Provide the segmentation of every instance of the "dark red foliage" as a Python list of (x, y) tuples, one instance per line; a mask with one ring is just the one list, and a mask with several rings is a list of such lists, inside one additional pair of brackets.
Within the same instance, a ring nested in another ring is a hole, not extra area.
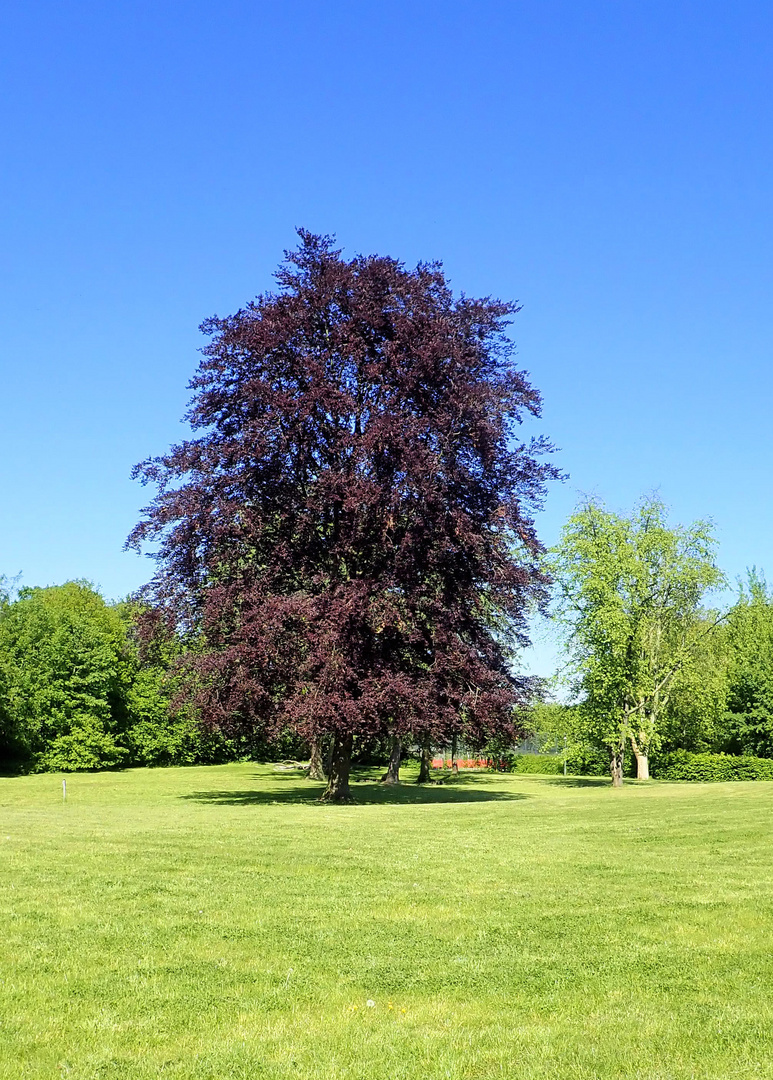
[(156, 544), (157, 573), (144, 594), (193, 635), (196, 699), (207, 720), (225, 728), (291, 726), (305, 735), (397, 733), (445, 743), (454, 730), (475, 740), (517, 728), (513, 710), (528, 697), (529, 683), (511, 672), (512, 649), (525, 642), (525, 614), (545, 598), (533, 514), (555, 469), (539, 459), (551, 447), (544, 439), (518, 443), (515, 429), (525, 413), (539, 415), (540, 397), (512, 362), (512, 346), (503, 332), (516, 306), (493, 300), (455, 299), (438, 265), (419, 265), (413, 272), (388, 257), (358, 257), (345, 262), (328, 238), (300, 232), (301, 242), (278, 272), (279, 294), (263, 295), (229, 318), (209, 318), (201, 328), (212, 338), (194, 380), (189, 419), (196, 437), (137, 467), (135, 474), (159, 490), (128, 542), (133, 547)]

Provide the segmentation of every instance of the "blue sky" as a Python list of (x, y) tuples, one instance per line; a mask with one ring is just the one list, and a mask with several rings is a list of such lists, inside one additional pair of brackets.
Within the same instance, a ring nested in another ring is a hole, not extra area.
[(732, 579), (753, 563), (773, 571), (770, 443), (773, 325), (773, 8), (764, 3), (608, 2), (452, 3), (283, 2), (54, 3), (31, 0), (5, 4), (0, 15), (0, 198), (0, 375), (2, 379), (0, 571), (34, 585), (88, 577), (116, 598), (147, 579), (149, 563), (121, 549), (146, 494), (129, 477), (132, 464), (177, 440), (204, 316), (229, 313), (267, 286), (296, 225), (336, 234), (346, 252), (383, 252), (408, 261), (441, 258), (457, 290), (519, 300), (524, 306), (513, 327), (521, 361), (545, 397), (543, 429), (557, 444), (570, 481), (552, 491), (539, 529), (551, 543), (580, 492), (595, 493), (620, 510), (657, 487), (679, 522), (710, 515), (717, 524), (722, 564)]

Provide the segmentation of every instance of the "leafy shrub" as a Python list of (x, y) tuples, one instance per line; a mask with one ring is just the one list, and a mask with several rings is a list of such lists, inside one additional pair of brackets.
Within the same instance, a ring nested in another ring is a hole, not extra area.
[(105, 730), (100, 718), (86, 714), (76, 714), (70, 720), (70, 729), (68, 733), (55, 737), (42, 753), (36, 763), (36, 769), (40, 771), (85, 771), (119, 766), (125, 763), (128, 755), (125, 749), (116, 744), (111, 734)]
[[(610, 776), (610, 758), (608, 749), (588, 742), (570, 745), (567, 754), (567, 770), (570, 774), (588, 776)], [(624, 766), (624, 773), (630, 776), (630, 769), (626, 770)], [(630, 765), (627, 756), (625, 765)]]
[(666, 755), (653, 763), (653, 773), (658, 779), (684, 781), (710, 782), (752, 780), (773, 780), (773, 760), (747, 756), (735, 756), (726, 754), (696, 753), (679, 750)]
[(563, 755), (527, 754), (518, 754), (514, 756), (511, 771), (521, 774), (532, 774), (555, 775), (563, 774)]
[(149, 766), (190, 765), (201, 761), (203, 736), (199, 725), (190, 717), (173, 717), (155, 722), (148, 719), (140, 720), (129, 729), (126, 736), (130, 751), (131, 764)]
[[(578, 776), (610, 776), (609, 752), (603, 747), (599, 747), (589, 743), (569, 745), (566, 755), (567, 774)], [(526, 753), (513, 755), (512, 772), (554, 775), (563, 774), (564, 754), (541, 754)], [(630, 777), (635, 776), (635, 761), (632, 755), (627, 755), (624, 764), (624, 775)]]

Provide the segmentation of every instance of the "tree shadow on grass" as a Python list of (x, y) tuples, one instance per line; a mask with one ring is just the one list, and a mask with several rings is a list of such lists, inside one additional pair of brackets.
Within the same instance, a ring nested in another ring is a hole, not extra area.
[[(611, 787), (611, 781), (610, 777), (583, 777), (579, 776), (555, 777), (547, 777), (534, 774), (527, 777), (543, 785), (565, 787), (591, 787), (595, 788), (604, 787)], [(520, 774), (526, 776), (529, 774)]]
[[(398, 785), (385, 785), (373, 780), (370, 776), (353, 776), (351, 788), (354, 803), (358, 805), (401, 805), (467, 803), (498, 801), (517, 801), (529, 798), (526, 794), (484, 788), (482, 784), (494, 777), (461, 776), (452, 782), (418, 785), (409, 781)], [(325, 785), (289, 774), (260, 777), (267, 785), (259, 789), (200, 791), (178, 796), (182, 799), (212, 804), (239, 806), (294, 803), (312, 805), (323, 805), (319, 801)]]

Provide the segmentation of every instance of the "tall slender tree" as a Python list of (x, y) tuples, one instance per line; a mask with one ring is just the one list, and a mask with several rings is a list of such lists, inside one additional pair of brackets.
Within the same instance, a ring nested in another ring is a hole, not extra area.
[(506, 329), (516, 305), (454, 296), (439, 265), (420, 264), (414, 271), (385, 256), (344, 259), (329, 238), (300, 231), (300, 243), (277, 272), (278, 292), (261, 296), (231, 317), (208, 319), (201, 328), (211, 338), (191, 387), (194, 394), (187, 417), (195, 436), (137, 467), (134, 475), (159, 489), (127, 542), (136, 548), (152, 543), (157, 569), (144, 597), (164, 609), (193, 636), (191, 686), (202, 714), (212, 724), (227, 728), (291, 726), (311, 740), (333, 736), (327, 799), (347, 799), (352, 737), (385, 734), (444, 744), (455, 731), (471, 741), (518, 728), (517, 708), (529, 698), (530, 681), (513, 672), (513, 653), (525, 643), (526, 613), (546, 598), (533, 515), (555, 470), (542, 456), (552, 448), (544, 438), (520, 441), (516, 428), (526, 414), (540, 415), (540, 396), (515, 364)]

